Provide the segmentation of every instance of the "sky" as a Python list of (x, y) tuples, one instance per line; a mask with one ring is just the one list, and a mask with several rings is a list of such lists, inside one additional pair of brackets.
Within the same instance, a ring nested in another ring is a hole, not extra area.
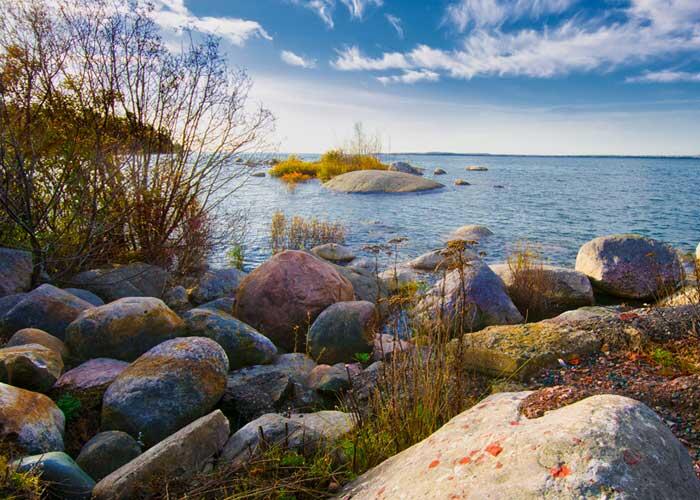
[(534, 154), (700, 155), (700, 0), (155, 0), (155, 19), (168, 37), (178, 37), (183, 27), (222, 38), (222, 48), (233, 65), (247, 69), (254, 82), (250, 100), (263, 103), (277, 118), (274, 141), (279, 151), (315, 153), (342, 145), (349, 137), (355, 122), (362, 122), (365, 129), (381, 136), (386, 153), (442, 151), (469, 153)]

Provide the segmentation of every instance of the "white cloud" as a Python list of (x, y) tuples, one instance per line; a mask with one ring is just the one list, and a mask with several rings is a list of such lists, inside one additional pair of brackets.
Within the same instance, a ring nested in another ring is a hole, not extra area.
[(378, 71), (392, 69), (410, 69), (411, 65), (403, 54), (399, 53), (384, 53), (381, 58), (374, 59), (363, 56), (357, 46), (353, 46), (337, 51), (339, 58), (331, 62), (331, 66), (338, 70), (347, 71)]
[(383, 0), (340, 0), (348, 9), (352, 18), (362, 19), (364, 12), (366, 7), (372, 5), (379, 7), (383, 6)]
[(459, 31), (463, 31), (469, 26), (474, 27), (499, 26), (508, 20), (515, 20), (525, 17), (536, 19), (546, 14), (561, 13), (565, 11), (578, 0), (461, 0), (446, 7), (445, 22), (454, 25)]
[(384, 14), (387, 20), (396, 31), (399, 38), (404, 39), (404, 30), (402, 24), (402, 22), (400, 18), (391, 14)]
[(189, 28), (202, 33), (219, 36), (241, 47), (249, 38), (262, 38), (268, 40), (273, 39), (258, 22), (249, 20), (227, 17), (215, 17), (211, 16), (199, 17), (194, 15), (186, 6), (184, 0), (157, 0), (154, 4), (153, 19), (162, 28), (177, 31), (183, 28)]
[(377, 80), (384, 85), (396, 83), (412, 84), (424, 81), (434, 82), (439, 81), (440, 76), (438, 73), (427, 70), (405, 70), (403, 74), (377, 77)]
[(316, 67), (316, 60), (307, 59), (290, 51), (285, 50), (281, 52), (281, 57), (282, 61), (289, 65), (309, 69)]
[[(290, 0), (293, 4), (298, 5), (314, 11), (329, 28), (334, 28), (334, 21), (333, 16), (336, 6), (336, 0)], [(339, 0), (342, 4), (346, 6), (352, 19), (362, 19), (366, 9), (369, 6), (375, 6), (379, 7), (383, 5), (383, 0)]]
[[(386, 53), (377, 58), (364, 57), (356, 46), (340, 52), (333, 66), (343, 70), (375, 70), (398, 69), (426, 70), (444, 73), (454, 78), (466, 79), (491, 75), (547, 78), (569, 74), (573, 72), (597, 70), (609, 71), (619, 67), (700, 49), (700, 0), (632, 0), (630, 6), (621, 13), (626, 15), (612, 24), (607, 16), (582, 21), (579, 17), (571, 18), (552, 28), (534, 29), (523, 29), (511, 32), (504, 31), (502, 26), (477, 28), (463, 38), (458, 48), (447, 50), (421, 45), (406, 53)], [(521, 0), (540, 9), (546, 8), (535, 0)]]
[(630, 77), (625, 80), (630, 83), (668, 83), (687, 82), (700, 83), (700, 73), (683, 72), (668, 70), (663, 70), (654, 72), (648, 71), (639, 76)]

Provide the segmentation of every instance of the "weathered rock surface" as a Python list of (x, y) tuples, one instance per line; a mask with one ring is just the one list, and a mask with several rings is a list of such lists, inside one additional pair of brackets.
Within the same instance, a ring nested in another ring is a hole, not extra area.
[(553, 318), (546, 320), (547, 322), (560, 323), (570, 323), (598, 319), (611, 318), (616, 316), (619, 312), (616, 307), (593, 306), (591, 307), (583, 307), (575, 310), (567, 311)]
[(63, 413), (49, 397), (40, 394), (0, 383), (0, 436), (11, 443), (16, 445), (27, 454), (36, 454), (54, 451), (60, 451), (64, 450), (63, 436), (65, 421)]
[(457, 186), (468, 186), (472, 184), (463, 179), (456, 179), (453, 183)]
[(0, 381), (14, 386), (37, 392), (45, 393), (53, 386), (63, 370), (63, 362), (60, 354), (54, 350), (39, 344), (29, 344), (12, 347), (0, 348)]
[(83, 300), (95, 306), (99, 306), (104, 305), (104, 301), (100, 297), (93, 293), (88, 290), (77, 288), (65, 288), (65, 291), (70, 293)]
[(210, 412), (224, 394), (228, 362), (225, 352), (216, 342), (205, 338), (185, 337), (164, 342), (148, 351), (123, 371), (109, 387), (104, 395), (102, 411), (102, 429), (107, 430), (121, 430), (135, 436), (142, 435), (142, 441), (148, 448), (198, 418)]
[(128, 434), (120, 431), (106, 431), (96, 435), (85, 444), (76, 459), (76, 463), (95, 481), (99, 481), (140, 455), (142, 451), (141, 447), (135, 439)]
[(256, 329), (271, 340), (277, 346), (289, 351), (305, 347), (306, 333), (309, 326), (325, 308), (336, 302), (354, 300), (354, 293), (351, 283), (337, 272), (332, 265), (308, 253), (299, 251), (285, 251), (274, 256), (255, 270), (242, 282), (238, 291), (235, 316)]
[(355, 255), (351, 248), (334, 243), (322, 244), (311, 249), (311, 253), (322, 259), (333, 262), (349, 262), (355, 259)]
[(614, 296), (632, 299), (648, 299), (661, 297), (674, 291), (681, 284), (682, 274), (682, 266), (677, 254), (671, 247), (657, 240), (633, 234), (601, 236), (584, 244), (579, 251), (576, 262), (576, 270), (587, 275), (597, 289)]
[(388, 171), (396, 172), (400, 172), (413, 175), (422, 176), (423, 174), (423, 169), (415, 167), (406, 162), (398, 161), (399, 162), (394, 162), (389, 165)]
[(413, 348), (413, 344), (406, 340), (402, 340), (390, 334), (377, 334), (374, 339), (373, 348), (373, 361), (379, 361), (390, 360), (394, 353), (406, 352)]
[(605, 395), (592, 397), (548, 413), (538, 419), (528, 419), (520, 415), (519, 406), (530, 392), (495, 394), (475, 407), (457, 416), (430, 437), (386, 461), (363, 475), (344, 489), (337, 498), (358, 500), (381, 498), (551, 498), (564, 499), (597, 498), (633, 499), (648, 498), (689, 500), (700, 497), (700, 482), (694, 474), (691, 460), (687, 452), (655, 413), (642, 403), (621, 396)]
[(62, 452), (50, 452), (44, 454), (29, 456), (16, 461), (12, 464), (21, 472), (26, 472), (31, 470), (40, 471), (41, 478), (48, 485), (47, 490), (49, 498), (55, 498), (75, 500), (90, 500), (95, 482), (70, 456)]
[(66, 344), (73, 357), (81, 361), (101, 357), (132, 361), (151, 348), (167, 340), (180, 336), (185, 333), (184, 322), (159, 299), (150, 297), (128, 297), (82, 312), (69, 326), (66, 331)]
[[(437, 249), (421, 255), (405, 263), (405, 267), (421, 271), (434, 272), (448, 269), (459, 265), (459, 258), (455, 255), (451, 254), (445, 249)], [(462, 258), (464, 262), (470, 262), (480, 258), (477, 253), (469, 249), (465, 249)]]
[(235, 298), (222, 298), (197, 306), (198, 309), (207, 309), (221, 311), (231, 315), (234, 313), (235, 303)]
[(205, 337), (215, 341), (223, 348), (227, 355), (230, 369), (236, 369), (248, 366), (272, 363), (277, 353), (277, 349), (270, 340), (248, 325), (223, 312), (197, 308), (189, 311), (183, 315), (189, 336)]
[(229, 436), (229, 424), (225, 416), (218, 410), (198, 419), (165, 439), (101, 480), (93, 490), (93, 500), (106, 500), (138, 498), (143, 493), (142, 489), (157, 479), (174, 477), (185, 478), (195, 474), (211, 463), (212, 459), (223, 447)]
[[(595, 302), (593, 288), (587, 276), (580, 272), (565, 268), (546, 265), (542, 265), (525, 270), (520, 270), (519, 279), (530, 280), (534, 279), (545, 283), (544, 292), (548, 306), (545, 313), (548, 317), (555, 316), (567, 310), (594, 305)], [(515, 277), (509, 264), (495, 264), (490, 266), (494, 273), (500, 277), (508, 289), (515, 284)]]
[(699, 243), (696, 249), (695, 255), (696, 259), (696, 261), (700, 261), (700, 243)]
[(32, 265), (32, 257), (30, 252), (23, 251), (6, 248), (0, 248), (0, 297), (18, 293), (28, 291), (31, 285)]
[(494, 234), (487, 226), (471, 224), (463, 226), (455, 230), (449, 235), (448, 240), (478, 241), (483, 238), (491, 236)]
[(434, 175), (445, 175), (446, 173), (446, 171), (444, 169), (440, 168), (435, 168), (433, 172)]
[(379, 277), (381, 281), (388, 290), (393, 293), (397, 292), (408, 286), (423, 282), (425, 281), (425, 277), (411, 268), (403, 266), (399, 266), (395, 267), (392, 267), (380, 273)]
[(700, 304), (700, 286), (696, 285), (689, 285), (679, 290), (674, 294), (664, 298), (660, 303), (661, 305), (666, 307), (673, 306), (696, 305)]
[(469, 166), (465, 168), (468, 171), (488, 171), (488, 168), (483, 166)]
[(73, 286), (86, 289), (102, 298), (106, 302), (110, 302), (127, 297), (155, 297), (160, 298), (166, 289), (169, 275), (165, 270), (156, 266), (140, 263), (134, 263), (129, 265), (85, 271), (73, 277), (70, 281)]
[(5, 347), (21, 346), (31, 344), (38, 344), (55, 351), (61, 356), (62, 360), (66, 359), (68, 355), (68, 351), (64, 343), (59, 339), (41, 330), (33, 328), (27, 328), (18, 331), (13, 335), (7, 343)]
[(376, 325), (376, 310), (373, 303), (365, 301), (355, 301), (353, 302), (342, 302), (331, 305), (321, 313), (311, 326), (308, 335), (308, 344), (312, 357), (320, 362), (330, 364), (352, 361), (356, 353), (372, 352), (373, 347), (374, 329)]
[(0, 297), (0, 323), (7, 312), (8, 312), (23, 299), (27, 295), (24, 293), (14, 294)]
[(248, 274), (236, 268), (227, 268), (225, 269), (211, 269), (205, 272), (196, 285), (191, 291), (190, 296), (191, 301), (197, 305), (223, 298), (230, 297), (234, 297), (241, 282)]
[(179, 285), (170, 288), (165, 291), (163, 295), (163, 300), (165, 304), (175, 312), (181, 312), (186, 311), (192, 308), (192, 306), (189, 301), (189, 295), (184, 286)]
[(477, 330), (486, 326), (515, 324), (524, 321), (522, 316), (507, 294), (503, 283), (487, 265), (480, 261), (474, 261), (464, 268), (464, 278), (460, 276), (459, 270), (452, 271), (429, 291), (427, 295), (419, 304), (419, 309), (431, 314), (441, 314), (445, 318), (451, 321), (459, 321), (465, 329)]
[(309, 386), (315, 390), (325, 394), (335, 394), (341, 392), (350, 387), (349, 374), (342, 363), (333, 366), (324, 364), (316, 366), (311, 372), (309, 376)]
[(325, 445), (331, 445), (344, 435), (352, 431), (354, 424), (351, 414), (335, 411), (324, 411), (311, 414), (295, 415), (288, 417), (278, 414), (266, 414), (246, 425), (233, 434), (224, 447), (220, 462), (234, 468), (242, 466), (258, 455), (262, 450), (262, 445), (286, 444), (289, 450), (294, 450), (300, 453), (310, 453)]
[(400, 172), (372, 170), (361, 170), (340, 175), (323, 184), (331, 190), (348, 193), (402, 193), (428, 191), (444, 187), (445, 186), (432, 180), (409, 174)]
[(66, 328), (82, 311), (92, 308), (91, 304), (65, 291), (48, 284), (44, 284), (23, 296), (0, 320), (0, 336), (9, 337), (19, 330), (26, 328), (35, 328), (43, 330), (64, 341)]
[(336, 270), (352, 284), (356, 300), (366, 301), (376, 303), (382, 299), (388, 297), (389, 292), (384, 283), (381, 279), (378, 280), (376, 275), (361, 268), (354, 268), (339, 266), (334, 266)]
[(128, 362), (104, 358), (96, 358), (88, 361), (66, 372), (61, 376), (53, 387), (52, 393), (56, 399), (64, 394), (68, 394), (80, 400), (83, 406), (87, 408), (100, 407), (104, 393), (112, 382), (129, 366)]

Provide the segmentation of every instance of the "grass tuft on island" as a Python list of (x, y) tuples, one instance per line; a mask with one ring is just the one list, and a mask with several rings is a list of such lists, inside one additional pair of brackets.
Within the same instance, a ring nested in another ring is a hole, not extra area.
[(388, 166), (373, 156), (366, 154), (348, 154), (339, 149), (325, 152), (317, 162), (307, 162), (294, 155), (290, 156), (285, 160), (274, 166), (269, 172), (271, 176), (280, 178), (284, 181), (292, 184), (307, 181), (313, 178), (317, 178), (324, 182), (342, 174), (359, 170), (387, 170)]

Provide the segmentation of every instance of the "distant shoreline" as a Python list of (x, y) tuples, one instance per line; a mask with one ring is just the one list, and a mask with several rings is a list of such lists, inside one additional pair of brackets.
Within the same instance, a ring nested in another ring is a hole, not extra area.
[[(671, 160), (700, 160), (700, 155), (695, 156), (689, 155), (672, 156), (654, 155), (557, 155), (535, 154), (504, 154), (482, 153), (465, 153), (443, 152), (396, 152), (394, 153), (382, 153), (379, 155), (388, 157), (397, 156), (446, 156), (457, 157), (461, 156), (480, 157), (498, 157), (502, 158), (513, 157), (546, 158), (582, 158), (605, 159), (648, 159)], [(320, 156), (321, 153), (286, 153), (275, 153), (281, 155), (288, 155), (292, 154), (303, 155), (313, 155)], [(268, 154), (276, 154), (274, 153), (265, 153)]]

